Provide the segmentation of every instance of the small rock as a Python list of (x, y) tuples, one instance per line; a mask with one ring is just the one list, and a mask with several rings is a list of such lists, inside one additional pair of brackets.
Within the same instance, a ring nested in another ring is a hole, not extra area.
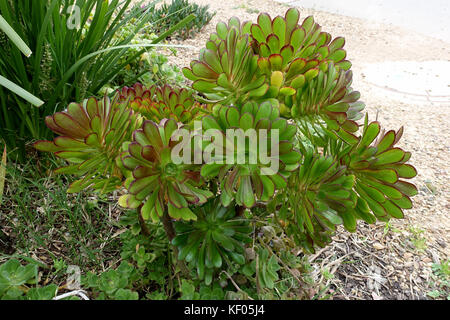
[(408, 252), (406, 252), (403, 256), (404, 259), (406, 260), (410, 259), (413, 255), (412, 253)]
[(372, 296), (374, 300), (383, 300), (383, 297), (382, 297), (378, 295), (374, 292), (372, 292)]
[(430, 263), (432, 260), (430, 258), (426, 257), (421, 260), (425, 263)]
[(435, 264), (439, 264), (440, 262), (440, 258), (439, 253), (438, 253), (433, 250), (432, 252), (431, 250), (432, 255), (432, 259)]
[(446, 242), (441, 239), (437, 239), (437, 241), (436, 241), (442, 248), (446, 248), (447, 245)]
[(381, 244), (379, 242), (375, 242), (373, 245), (373, 247), (377, 250), (383, 250), (385, 247)]

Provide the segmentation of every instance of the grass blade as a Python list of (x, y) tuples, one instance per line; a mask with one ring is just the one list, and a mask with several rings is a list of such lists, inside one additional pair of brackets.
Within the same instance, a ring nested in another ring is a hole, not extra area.
[(0, 14), (0, 28), (11, 40), (26, 57), (30, 57), (32, 53), (31, 49), (26, 44), (14, 30)]
[(6, 176), (6, 157), (7, 153), (6, 152), (7, 150), (5, 145), (3, 153), (2, 160), (0, 164), (0, 206), (2, 202), (2, 200)]
[(0, 85), (5, 87), (17, 95), (21, 97), (30, 103), (37, 107), (43, 106), (44, 102), (19, 86), (0, 75)]

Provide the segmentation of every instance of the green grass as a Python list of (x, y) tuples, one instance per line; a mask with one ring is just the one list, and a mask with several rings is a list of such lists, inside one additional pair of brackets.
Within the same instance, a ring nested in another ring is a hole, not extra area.
[(57, 167), (59, 161), (52, 157), (43, 157), (39, 159), (31, 156), (26, 163), (19, 165), (11, 164), (7, 165), (5, 191), (0, 209), (0, 222), (1, 228), (8, 238), (10, 247), (7, 253), (0, 245), (0, 257), (5, 258), (12, 253), (30, 257), (41, 261), (50, 266), (56, 261), (63, 259), (68, 265), (73, 264), (79, 266), (82, 270), (107, 268), (109, 262), (115, 262), (119, 259), (120, 241), (119, 237), (113, 235), (119, 230), (117, 223), (121, 212), (110, 199), (100, 199), (95, 196), (81, 193), (76, 195), (66, 194), (67, 187), (70, 182), (67, 177), (55, 175), (51, 172)]

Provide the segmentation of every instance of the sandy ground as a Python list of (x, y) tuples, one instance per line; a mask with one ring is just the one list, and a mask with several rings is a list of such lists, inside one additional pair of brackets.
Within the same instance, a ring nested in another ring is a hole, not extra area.
[[(372, 293), (369, 283), (365, 283), (366, 292), (362, 295), (344, 291), (340, 298), (371, 298), (410, 299), (425, 298), (424, 285), (429, 281), (431, 264), (449, 258), (450, 220), (449, 186), (450, 128), (448, 118), (448, 113), (450, 106), (450, 82), (446, 83), (444, 72), (432, 75), (445, 92), (441, 94), (438, 102), (423, 95), (401, 95), (385, 88), (379, 79), (368, 78), (366, 74), (378, 64), (397, 62), (401, 62), (405, 68), (414, 68), (413, 72), (420, 83), (411, 87), (434, 87), (436, 82), (425, 81), (431, 76), (421, 77), (423, 67), (427, 61), (438, 61), (446, 63), (450, 62), (450, 44), (435, 38), (424, 36), (396, 26), (309, 9), (301, 9), (301, 19), (312, 14), (325, 31), (329, 32), (334, 36), (345, 36), (348, 58), (353, 64), (354, 81), (352, 86), (362, 94), (361, 100), (365, 102), (371, 119), (378, 119), (386, 129), (397, 129), (405, 125), (405, 131), (399, 146), (413, 153), (411, 163), (418, 169), (418, 176), (412, 180), (419, 187), (419, 195), (413, 198), (414, 208), (406, 212), (406, 219), (392, 221), (391, 226), (398, 229), (399, 235), (393, 235), (393, 245), (383, 232), (378, 232), (384, 228), (384, 224), (373, 226), (362, 225), (356, 235), (341, 234), (336, 237), (344, 242), (347, 248), (344, 252), (355, 250), (355, 239), (369, 237), (376, 253), (380, 257), (361, 274), (378, 270), (385, 276), (389, 275), (389, 283), (394, 279), (393, 286), (384, 292)], [(181, 67), (188, 66), (190, 61), (197, 58), (199, 51), (204, 45), (210, 33), (215, 31), (215, 25), (220, 21), (226, 21), (232, 16), (237, 16), (243, 21), (251, 20), (256, 21), (259, 12), (267, 12), (272, 16), (283, 15), (289, 6), (268, 0), (230, 0), (226, 1), (192, 0), (198, 4), (209, 5), (210, 9), (217, 12), (211, 23), (193, 39), (175, 43), (192, 46), (192, 48), (179, 50), (177, 57), (172, 57), (171, 61)], [(419, 234), (426, 239), (425, 249), (418, 252), (413, 248), (404, 248), (404, 242), (411, 246), (411, 240)], [(419, 283), (412, 282), (417, 277)], [(379, 249), (385, 249), (381, 255)], [(346, 275), (345, 283), (349, 282)]]

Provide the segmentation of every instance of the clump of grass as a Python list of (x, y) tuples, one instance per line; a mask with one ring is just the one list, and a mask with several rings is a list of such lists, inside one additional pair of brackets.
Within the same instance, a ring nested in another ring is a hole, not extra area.
[(114, 233), (118, 230), (117, 222), (120, 211), (110, 203), (116, 202), (94, 196), (89, 196), (89, 201), (85, 201), (87, 195), (80, 194), (72, 195), (66, 193), (67, 187), (71, 181), (66, 177), (53, 174), (52, 170), (59, 166), (58, 160), (50, 156), (38, 158), (32, 155), (26, 163), (19, 164), (9, 163), (6, 169), (6, 182), (3, 200), (0, 210), (0, 228), (4, 237), (3, 242), (8, 242), (8, 250), (0, 248), (0, 254), (18, 254), (38, 259), (51, 267), (55, 262), (63, 260), (68, 264), (78, 265), (81, 269), (92, 268), (102, 270), (108, 262), (119, 256), (119, 237), (115, 237)]

